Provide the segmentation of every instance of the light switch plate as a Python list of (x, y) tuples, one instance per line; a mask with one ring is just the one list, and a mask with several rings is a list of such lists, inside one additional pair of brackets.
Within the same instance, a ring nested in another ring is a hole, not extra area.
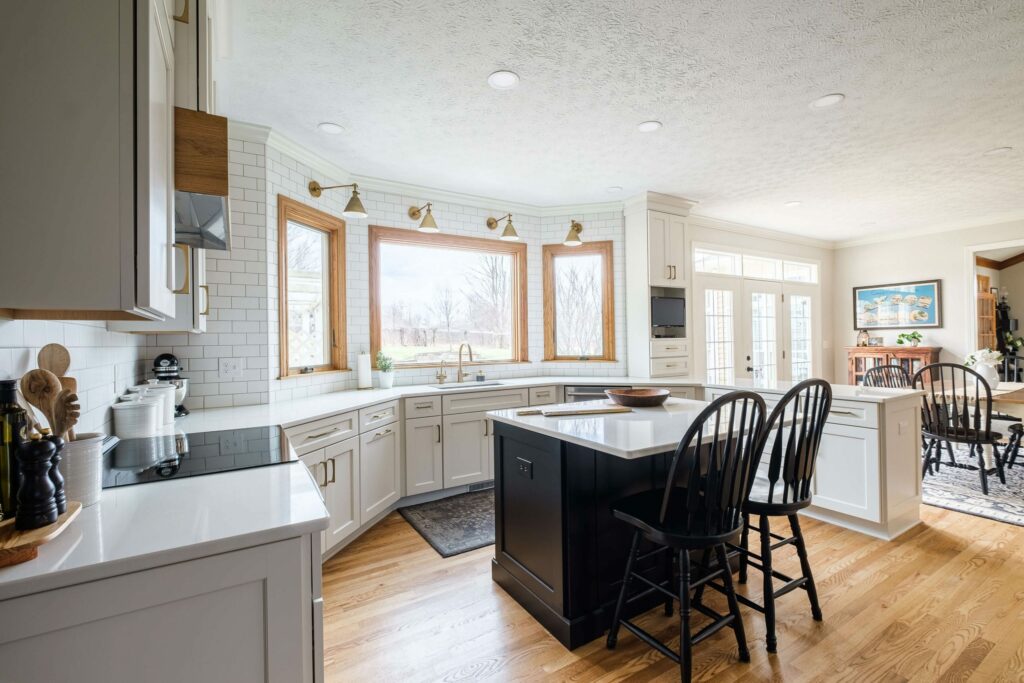
[(219, 369), (218, 376), (220, 381), (236, 381), (242, 378), (242, 369), (243, 360), (238, 358), (221, 358), (219, 361)]

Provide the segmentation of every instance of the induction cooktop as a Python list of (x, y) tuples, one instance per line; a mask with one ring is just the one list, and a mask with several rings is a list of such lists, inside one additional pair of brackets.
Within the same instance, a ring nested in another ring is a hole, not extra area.
[(283, 432), (278, 426), (218, 431), (189, 433), (121, 440), (112, 448), (104, 453), (102, 488), (107, 488), (164, 481), (170, 479), (198, 476), (242, 469), (275, 465), (294, 460), (293, 451), (289, 448)]

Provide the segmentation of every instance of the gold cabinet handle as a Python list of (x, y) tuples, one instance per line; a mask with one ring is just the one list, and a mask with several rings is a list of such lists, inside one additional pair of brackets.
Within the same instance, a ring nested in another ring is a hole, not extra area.
[(210, 310), (210, 302), (209, 289), (207, 285), (199, 285), (199, 288), (204, 291), (205, 297), (205, 305), (204, 309), (200, 313), (200, 315), (208, 315)]
[(328, 484), (327, 472), (327, 468), (326, 461), (323, 461), (317, 464), (319, 465), (323, 465), (323, 480), (319, 487), (326, 488)]
[(441, 443), (442, 439), (441, 430), (441, 426), (442, 425), (439, 424), (435, 425), (437, 432), (436, 443)]
[(173, 247), (182, 251), (184, 266), (184, 278), (182, 288), (173, 290), (173, 294), (183, 294), (188, 295), (191, 291), (190, 272), (191, 274), (190, 251), (190, 247), (186, 244), (175, 243)]
[(184, 8), (181, 14), (173, 16), (173, 20), (182, 23), (186, 24), (190, 23), (190, 5), (193, 0), (185, 0)]
[(415, 406), (418, 409), (427, 409), (432, 408), (433, 405), (432, 402), (428, 402), (424, 403), (416, 403)]
[(329, 461), (331, 464), (331, 477), (329, 483), (336, 483), (336, 460), (333, 456)]
[(340, 430), (340, 427), (335, 427), (327, 431), (312, 435), (307, 436), (305, 440), (312, 440), (324, 437)]
[(830, 409), (830, 414), (850, 416), (859, 417), (859, 413), (852, 411), (848, 410)]

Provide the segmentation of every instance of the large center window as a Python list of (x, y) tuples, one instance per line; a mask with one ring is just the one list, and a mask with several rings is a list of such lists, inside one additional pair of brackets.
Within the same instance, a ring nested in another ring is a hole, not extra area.
[(459, 346), (465, 342), (472, 347), (475, 362), (495, 363), (527, 360), (526, 335), (526, 245), (469, 237), (427, 235), (412, 231), (372, 226), (370, 230), (371, 344), (373, 357), (380, 350), (402, 367), (429, 366), (457, 360)]

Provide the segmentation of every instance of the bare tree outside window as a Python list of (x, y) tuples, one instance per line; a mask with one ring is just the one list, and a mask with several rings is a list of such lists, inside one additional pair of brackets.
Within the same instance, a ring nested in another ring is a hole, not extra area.
[(543, 246), (544, 278), (544, 294), (545, 358), (549, 360), (614, 360), (614, 304), (612, 300), (612, 242), (589, 242), (581, 246), (547, 245)]

